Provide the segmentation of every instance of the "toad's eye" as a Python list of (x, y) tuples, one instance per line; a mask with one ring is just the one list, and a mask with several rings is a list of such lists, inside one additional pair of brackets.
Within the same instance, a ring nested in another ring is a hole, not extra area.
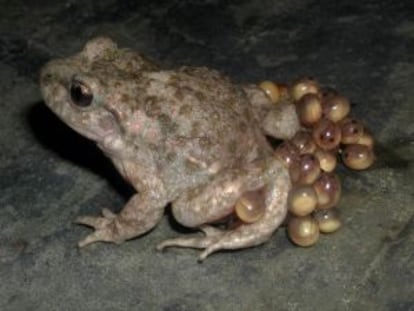
[(72, 102), (76, 105), (80, 107), (87, 107), (92, 103), (93, 97), (92, 90), (87, 86), (81, 82), (79, 81), (74, 80), (71, 86), (70, 91)]

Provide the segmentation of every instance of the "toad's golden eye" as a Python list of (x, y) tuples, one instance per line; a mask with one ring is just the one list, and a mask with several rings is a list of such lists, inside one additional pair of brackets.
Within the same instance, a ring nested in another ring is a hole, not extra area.
[(70, 90), (71, 99), (73, 103), (77, 106), (82, 107), (87, 107), (91, 105), (93, 99), (93, 95), (91, 89), (86, 85), (79, 81), (75, 80), (72, 83)]

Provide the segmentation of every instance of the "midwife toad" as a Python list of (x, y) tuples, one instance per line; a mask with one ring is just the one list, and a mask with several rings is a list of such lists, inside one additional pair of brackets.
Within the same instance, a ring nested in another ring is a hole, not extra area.
[[(104, 208), (101, 217), (84, 216), (77, 219), (77, 223), (92, 227), (96, 230), (78, 243), (80, 247), (99, 241), (119, 243), (138, 236), (152, 229), (159, 221), (167, 204), (172, 202), (172, 214), (180, 224), (203, 231), (203, 236), (187, 237), (168, 240), (158, 245), (159, 250), (170, 246), (199, 248), (204, 249), (200, 256), (200, 261), (219, 249), (240, 249), (260, 244), (268, 240), (284, 219), (287, 212), (286, 202), (291, 183), (287, 169), (275, 158), (265, 135), (286, 139), (292, 137), (299, 127), (294, 105), (273, 105), (262, 90), (255, 86), (238, 86), (216, 71), (205, 68), (182, 67), (175, 70), (163, 70), (137, 53), (127, 49), (120, 49), (111, 39), (100, 37), (89, 41), (81, 52), (69, 58), (53, 60), (44, 66), (41, 73), (41, 90), (46, 103), (62, 120), (79, 133), (96, 142), (98, 146), (113, 162), (119, 172), (137, 191), (118, 215)], [(257, 222), (245, 223), (227, 230), (220, 229), (210, 224), (233, 213), (235, 203), (243, 194), (259, 189), (263, 195), (265, 213)]]

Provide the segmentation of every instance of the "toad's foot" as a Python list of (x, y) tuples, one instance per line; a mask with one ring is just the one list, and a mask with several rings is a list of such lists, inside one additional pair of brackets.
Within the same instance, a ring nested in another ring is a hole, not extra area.
[(78, 247), (83, 247), (95, 242), (110, 242), (119, 244), (127, 240), (138, 236), (150, 230), (156, 225), (163, 214), (163, 202), (158, 199), (156, 203), (148, 197), (136, 194), (128, 202), (124, 208), (119, 214), (115, 214), (107, 209), (102, 209), (102, 217), (86, 216), (77, 217), (75, 223), (88, 226), (94, 228), (94, 232), (78, 243)]
[(244, 224), (232, 230), (226, 231), (218, 229), (214, 227), (205, 225), (199, 228), (204, 232), (205, 237), (194, 237), (169, 239), (161, 243), (157, 246), (157, 250), (162, 250), (167, 247), (200, 248), (205, 250), (199, 255), (198, 261), (202, 262), (211, 254), (220, 250), (233, 250), (251, 247), (264, 243), (270, 238), (272, 234), (283, 221), (286, 217), (287, 209), (284, 199), (280, 199), (277, 209), (271, 211), (266, 214), (258, 221), (252, 224)]
[(82, 240), (78, 242), (78, 247), (83, 247), (87, 245), (98, 241), (107, 242), (111, 242), (119, 244), (124, 241), (118, 238), (114, 232), (116, 232), (116, 224), (115, 220), (117, 215), (106, 209), (102, 209), (102, 217), (86, 216), (82, 216), (78, 217), (75, 221), (76, 224), (86, 225), (95, 229), (95, 231)]
[(157, 245), (157, 250), (162, 250), (167, 247), (180, 247), (195, 248), (199, 248), (206, 249), (199, 255), (199, 261), (203, 261), (207, 256), (213, 252), (225, 248), (220, 243), (227, 232), (213, 227), (211, 226), (205, 225), (199, 228), (206, 235), (203, 237), (194, 237), (182, 238), (168, 239)]

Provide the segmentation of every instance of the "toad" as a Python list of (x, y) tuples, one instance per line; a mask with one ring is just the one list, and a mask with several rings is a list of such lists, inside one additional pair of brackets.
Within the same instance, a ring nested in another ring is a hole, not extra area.
[[(231, 82), (229, 78), (214, 70), (202, 67), (183, 67), (165, 70), (133, 50), (118, 47), (110, 38), (100, 37), (88, 41), (82, 51), (68, 58), (52, 60), (42, 68), (40, 80), (42, 94), (48, 107), (71, 128), (94, 142), (112, 161), (117, 170), (137, 191), (118, 214), (103, 208), (101, 216), (82, 216), (76, 219), (77, 223), (91, 227), (95, 230), (78, 243), (79, 248), (100, 241), (118, 244), (146, 233), (155, 227), (163, 215), (166, 206), (170, 203), (173, 217), (182, 225), (202, 231), (203, 235), (176, 238), (167, 240), (158, 245), (158, 250), (173, 246), (203, 249), (198, 259), (203, 260), (213, 252), (226, 249), (241, 249), (261, 244), (267, 241), (284, 220), (287, 213), (287, 198), (291, 185), (288, 169), (273, 154), (273, 150), (266, 137), (271, 136), (283, 139), (291, 138), (300, 128), (294, 105), (282, 104), (274, 105), (262, 89), (253, 85), (242, 86)], [(256, 203), (263, 205), (264, 213), (258, 220), (251, 223), (242, 222), (228, 228), (217, 227), (213, 223), (232, 214), (236, 204), (244, 195), (256, 192)]]

